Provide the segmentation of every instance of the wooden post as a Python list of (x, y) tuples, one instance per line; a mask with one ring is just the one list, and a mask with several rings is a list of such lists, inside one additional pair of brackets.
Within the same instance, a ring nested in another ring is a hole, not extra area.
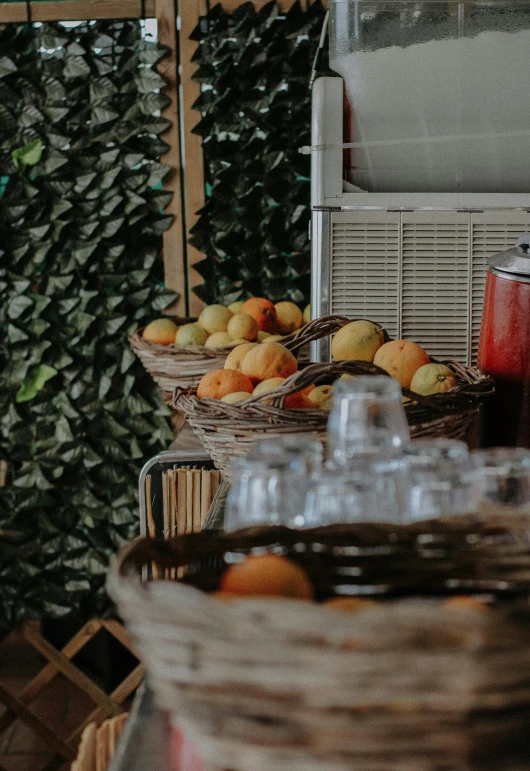
[[(184, 135), (185, 181), (185, 199), (186, 239), (189, 239), (191, 229), (197, 221), (197, 212), (205, 205), (204, 172), (204, 163), (201, 137), (191, 132), (200, 120), (200, 114), (191, 108), (200, 94), (200, 84), (192, 81), (192, 77), (198, 66), (191, 61), (197, 46), (195, 41), (189, 39), (200, 18), (207, 13), (206, 0), (179, 0), (179, 14), (181, 22), (179, 35), (182, 79), (182, 118)], [(198, 315), (204, 305), (193, 292), (193, 288), (203, 283), (202, 277), (192, 267), (203, 259), (204, 255), (188, 243), (187, 248), (189, 304), (189, 313), (193, 316)]]
[[(249, 0), (218, 0), (226, 13), (231, 13), (243, 4), (243, 2), (247, 2)], [(289, 10), (298, 0), (277, 0), (280, 10), (284, 12)], [(271, 1), (269, 0), (251, 0), (256, 10), (259, 11)], [(300, 0), (301, 7), (304, 11), (309, 3), (310, 4), (315, 0)]]
[[(107, 19), (138, 18), (142, 17), (142, 5), (141, 0), (63, 0), (59, 1), (49, 0), (44, 0), (40, 2), (31, 2), (31, 19), (36, 22), (59, 21), (71, 21), (87, 19)], [(27, 21), (28, 16), (26, 2), (2, 2), (0, 6), (0, 23), (14, 23)], [(145, 16), (150, 17), (154, 16), (155, 6), (154, 0), (145, 0)]]
[(187, 284), (186, 279), (186, 255), (181, 172), (179, 88), (178, 73), (176, 14), (174, 0), (155, 0), (155, 10), (158, 26), (158, 41), (169, 48), (169, 54), (160, 61), (157, 72), (168, 82), (163, 92), (171, 101), (161, 114), (171, 121), (171, 127), (160, 137), (170, 145), (169, 151), (161, 157), (161, 161), (172, 168), (163, 180), (164, 189), (173, 192), (173, 197), (165, 212), (174, 215), (174, 220), (170, 228), (163, 234), (163, 247), (165, 282), (167, 287), (179, 293), (178, 300), (166, 311), (175, 315), (188, 316)]

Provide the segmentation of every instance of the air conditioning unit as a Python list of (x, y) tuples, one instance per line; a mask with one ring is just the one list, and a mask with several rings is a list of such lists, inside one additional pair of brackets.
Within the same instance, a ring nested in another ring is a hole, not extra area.
[[(470, 364), (476, 361), (488, 257), (513, 245), (519, 235), (530, 232), (530, 195), (523, 193), (362, 192), (344, 181), (344, 126), (344, 83), (341, 77), (321, 77), (313, 85), (312, 155), (312, 312), (314, 317), (330, 314), (340, 314), (353, 318), (368, 318), (383, 324), (391, 337), (411, 339), (425, 347), (432, 356), (454, 359)], [(330, 340), (312, 342), (312, 361), (327, 361), (330, 357)]]

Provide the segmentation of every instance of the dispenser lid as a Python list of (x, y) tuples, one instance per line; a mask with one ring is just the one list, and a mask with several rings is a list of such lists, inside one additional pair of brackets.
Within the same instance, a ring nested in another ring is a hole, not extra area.
[(527, 234), (518, 239), (516, 246), (503, 252), (496, 254), (488, 260), (488, 264), (491, 268), (502, 272), (524, 276), (530, 276), (530, 234)]

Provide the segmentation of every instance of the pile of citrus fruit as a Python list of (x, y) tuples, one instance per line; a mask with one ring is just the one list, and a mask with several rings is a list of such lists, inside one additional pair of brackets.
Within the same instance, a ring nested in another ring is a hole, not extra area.
[[(332, 343), (332, 356), (335, 361), (362, 361), (374, 363), (393, 377), (404, 387), (423, 396), (446, 392), (459, 384), (457, 376), (445, 365), (432, 362), (423, 348), (416, 343), (404, 340), (385, 341), (384, 329), (368, 320), (358, 320), (348, 324), (335, 334)], [(261, 395), (280, 386), (285, 379), (297, 371), (297, 359), (275, 336), (265, 338), (262, 343), (246, 341), (239, 342), (228, 355), (223, 368), (207, 373), (198, 384), (197, 398), (211, 398), (234, 404), (245, 400), (251, 395)], [(334, 385), (311, 386), (286, 398), (284, 406), (288, 409), (331, 409)], [(259, 304), (265, 302), (257, 298), (246, 303), (256, 303), (257, 312), (262, 314), (262, 323), (267, 324), (266, 307)], [(341, 378), (351, 378), (350, 374)]]
[[(285, 557), (275, 554), (248, 555), (242, 562), (230, 566), (222, 576), (218, 591), (209, 595), (216, 599), (229, 602), (237, 597), (279, 597), (309, 601), (314, 600), (314, 589), (308, 573), (295, 562)], [(352, 596), (336, 596), (328, 599), (323, 603), (338, 610), (349, 612), (356, 612), (378, 604), (375, 600)], [(484, 602), (468, 596), (453, 596), (446, 599), (443, 604), (447, 607), (456, 610), (475, 610), (483, 613), (489, 609)]]
[(384, 330), (379, 326), (367, 320), (357, 320), (343, 327), (334, 337), (332, 343), (332, 356), (335, 361), (356, 360), (373, 363), (398, 380), (401, 386), (423, 396), (446, 392), (458, 385), (459, 380), (450, 368), (442, 364), (431, 362), (429, 356), (421, 346), (414, 342), (403, 340), (384, 341)]
[(258, 343), (277, 340), (296, 331), (310, 320), (310, 310), (308, 305), (303, 313), (298, 306), (291, 302), (285, 301), (275, 304), (264, 298), (252, 298), (245, 301), (234, 302), (228, 306), (217, 304), (206, 306), (196, 322), (178, 326), (170, 319), (164, 318), (153, 321), (144, 330), (142, 336), (144, 340), (165, 345), (175, 344), (183, 346), (195, 345), (216, 348), (230, 347), (249, 342)]

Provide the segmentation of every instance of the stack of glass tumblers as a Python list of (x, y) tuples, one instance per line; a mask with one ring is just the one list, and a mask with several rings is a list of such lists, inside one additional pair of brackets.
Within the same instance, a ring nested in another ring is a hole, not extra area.
[(486, 513), (490, 510), (530, 514), (530, 451), (517, 448), (501, 448), (469, 452), (466, 443), (449, 439), (428, 439), (411, 441), (402, 402), (402, 394), (398, 382), (388, 377), (366, 376), (339, 381), (335, 387), (333, 405), (328, 422), (328, 459), (324, 461), (323, 447), (319, 442), (296, 436), (256, 443), (247, 457), (236, 462), (226, 506), (225, 530), (233, 530), (254, 525), (285, 525), (296, 529), (343, 523), (368, 522), (408, 523), (441, 516), (479, 512)]

